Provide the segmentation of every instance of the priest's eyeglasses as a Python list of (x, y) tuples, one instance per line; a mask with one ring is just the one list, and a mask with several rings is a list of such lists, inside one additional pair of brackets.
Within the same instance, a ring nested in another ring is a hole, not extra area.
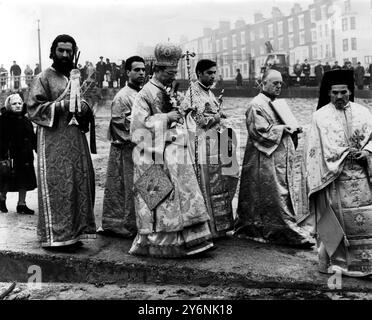
[(177, 71), (174, 71), (164, 70), (164, 72), (171, 76), (173, 76), (177, 75)]
[(282, 85), (283, 82), (281, 81), (274, 81), (273, 84), (275, 86)]

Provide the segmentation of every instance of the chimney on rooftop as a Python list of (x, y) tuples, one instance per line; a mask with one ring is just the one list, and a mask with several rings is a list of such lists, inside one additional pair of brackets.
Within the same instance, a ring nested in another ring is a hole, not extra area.
[(263, 14), (260, 12), (256, 12), (254, 15), (254, 22), (256, 23), (261, 21), (264, 20)]
[(297, 14), (302, 11), (302, 9), (299, 3), (295, 3), (291, 10), (292, 12), (292, 14)]
[(278, 18), (283, 16), (283, 15), (280, 9), (278, 8), (280, 7), (273, 7), (272, 10), (272, 17), (274, 18)]
[(206, 37), (210, 37), (212, 34), (212, 28), (206, 27), (204, 28), (203, 29), (203, 36)]
[(241, 19), (238, 19), (235, 23), (235, 29), (237, 29), (245, 27), (246, 23), (245, 24), (245, 20)]
[(230, 21), (220, 21), (219, 24), (219, 31), (223, 33), (231, 31), (230, 30)]

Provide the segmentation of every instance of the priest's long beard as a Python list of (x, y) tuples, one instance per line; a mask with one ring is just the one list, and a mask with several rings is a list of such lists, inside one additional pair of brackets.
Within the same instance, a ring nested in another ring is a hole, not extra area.
[(52, 67), (56, 69), (59, 72), (68, 77), (70, 76), (70, 71), (74, 68), (72, 60), (66, 59), (61, 59), (54, 57)]

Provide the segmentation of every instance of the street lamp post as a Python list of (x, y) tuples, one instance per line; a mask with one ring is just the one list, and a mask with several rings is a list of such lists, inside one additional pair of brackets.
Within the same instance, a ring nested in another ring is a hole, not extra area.
[(41, 56), (41, 51), (40, 36), (40, 28), (39, 24), (40, 20), (37, 20), (38, 24), (38, 43), (39, 59), (39, 65), (40, 71), (42, 71)]

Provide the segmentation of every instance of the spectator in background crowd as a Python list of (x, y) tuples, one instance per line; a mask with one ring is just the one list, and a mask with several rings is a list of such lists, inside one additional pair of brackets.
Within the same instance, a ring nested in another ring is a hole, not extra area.
[(96, 80), (99, 88), (102, 88), (104, 79), (105, 79), (106, 67), (106, 65), (104, 61), (103, 60), (103, 56), (100, 56), (100, 60), (96, 65)]
[(369, 87), (372, 91), (372, 62), (369, 66), (368, 70), (369, 76)]
[(36, 66), (34, 70), (34, 74), (35, 76), (39, 74), (41, 71), (41, 69), (38, 63), (36, 63)]
[(316, 79), (318, 86), (320, 86), (322, 78), (324, 73), (324, 69), (322, 65), (320, 60), (319, 60), (317, 65), (314, 67), (314, 71)]
[(106, 76), (106, 80), (108, 83), (108, 87), (111, 88), (112, 88), (112, 68), (111, 63), (109, 58), (106, 58), (106, 73), (105, 71)]
[(331, 66), (330, 66), (328, 61), (327, 61), (324, 66), (323, 69), (324, 69), (324, 73), (330, 71), (331, 70)]
[(88, 83), (89, 83), (95, 80), (95, 75), (96, 71), (94, 67), (92, 62), (88, 62), (88, 65), (86, 69), (86, 79)]
[(240, 69), (236, 69), (237, 74), (235, 80), (236, 78), (236, 86), (238, 87), (242, 87), (243, 85), (243, 80), (242, 76), (240, 72)]
[(354, 71), (355, 79), (355, 83), (357, 87), (359, 90), (363, 90), (364, 86), (364, 80), (365, 70), (363, 66), (362, 67), (361, 62), (358, 62), (357, 66)]
[(342, 66), (338, 65), (338, 61), (335, 61), (334, 64), (331, 69), (334, 70), (341, 69), (341, 67)]
[(346, 60), (344, 63), (344, 66), (341, 68), (347, 70), (353, 70), (354, 72), (354, 69), (350, 61)]
[(114, 61), (112, 64), (111, 62), (111, 74), (112, 86), (114, 87), (118, 87), (119, 70), (118, 67)]
[(26, 79), (25, 81), (27, 86), (30, 87), (31, 83), (32, 83), (33, 75), (33, 71), (28, 64), (27, 66), (26, 64), (26, 70), (25, 68), (24, 72)]
[(224, 83), (222, 75), (220, 74), (216, 83), (216, 88), (222, 89), (224, 87)]
[(17, 61), (13, 61), (13, 64), (10, 69), (10, 75), (14, 77), (14, 89), (17, 90), (19, 89), (20, 85), (20, 80), (21, 70), (20, 66), (15, 62)]
[(122, 60), (122, 62), (120, 66), (119, 67), (119, 76), (120, 88), (122, 88), (124, 87), (127, 80), (127, 75), (125, 67), (125, 60)]
[(300, 85), (300, 79), (302, 72), (302, 66), (299, 62), (299, 60), (297, 60), (297, 61), (293, 68), (293, 71), (296, 76), (296, 79), (297, 85)]
[(311, 68), (310, 64), (309, 64), (307, 59), (305, 59), (303, 64), (302, 65), (302, 70), (304, 74), (305, 78), (304, 80), (304, 84), (307, 86), (309, 86), (309, 80), (311, 69)]
[(7, 70), (2, 66), (4, 65), (1, 65), (0, 70), (0, 89), (3, 90), (7, 82), (7, 78), (8, 74)]

